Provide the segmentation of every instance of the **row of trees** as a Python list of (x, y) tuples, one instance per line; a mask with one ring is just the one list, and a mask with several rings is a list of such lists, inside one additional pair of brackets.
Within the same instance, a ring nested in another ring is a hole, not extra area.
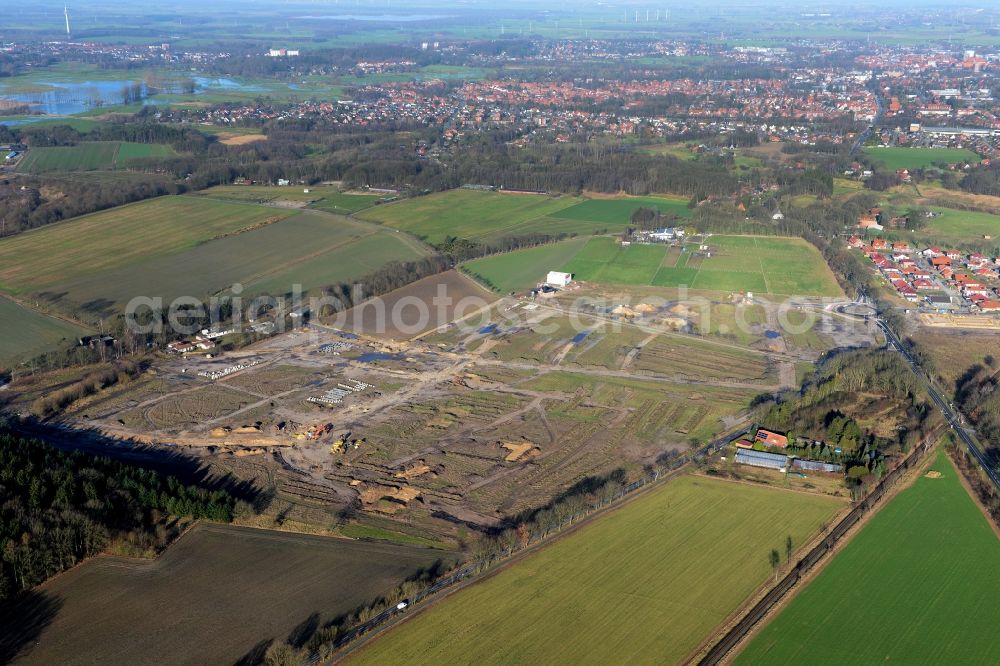
[(956, 381), (955, 399), (962, 412), (976, 425), (977, 431), (984, 440), (990, 457), (1000, 461), (1000, 389), (1000, 380), (997, 376), (997, 361), (991, 354), (982, 362), (972, 366)]
[(21, 176), (14, 180), (0, 180), (0, 236), (7, 236), (77, 216), (158, 196), (183, 193), (187, 188), (183, 185), (159, 176), (141, 174), (136, 178), (107, 180), (80, 180), (42, 176)]
[(41, 419), (57, 413), (81, 398), (94, 394), (113, 385), (124, 383), (138, 376), (141, 371), (140, 365), (128, 359), (123, 359), (87, 373), (83, 378), (59, 389), (41, 395), (31, 404), (31, 412)]
[(166, 534), (163, 530), (167, 516), (183, 516), (230, 522), (237, 509), (237, 502), (229, 493), (184, 485), (175, 478), (112, 460), (76, 451), (64, 451), (39, 441), (18, 436), (5, 429), (0, 429), (0, 599), (10, 598), (108, 547), (114, 541), (125, 541), (135, 551), (155, 550), (165, 545)]

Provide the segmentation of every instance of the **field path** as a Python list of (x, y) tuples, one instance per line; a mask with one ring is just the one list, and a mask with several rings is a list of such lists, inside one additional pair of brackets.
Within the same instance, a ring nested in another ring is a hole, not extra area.
[(634, 348), (628, 352), (624, 359), (620, 369), (623, 371), (628, 369), (632, 364), (643, 348), (659, 337), (659, 333), (652, 333), (644, 339)]
[(718, 380), (696, 379), (681, 377), (658, 375), (638, 375), (620, 370), (614, 370), (598, 367), (574, 367), (569, 369), (550, 363), (532, 363), (512, 361), (497, 359), (486, 359), (480, 358), (474, 364), (478, 365), (501, 366), (509, 368), (532, 370), (547, 369), (553, 371), (584, 375), (619, 378), (643, 381), (725, 388), (750, 389), (761, 391), (775, 391), (781, 389), (783, 384), (766, 384)]

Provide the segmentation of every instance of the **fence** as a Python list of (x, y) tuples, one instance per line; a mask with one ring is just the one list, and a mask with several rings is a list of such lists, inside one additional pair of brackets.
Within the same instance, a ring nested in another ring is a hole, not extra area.
[(864, 499), (832, 528), (828, 535), (797, 563), (793, 569), (746, 613), (700, 661), (700, 665), (714, 665), (720, 663), (723, 657), (745, 637), (749, 632), (788, 592), (804, 574), (811, 570), (864, 515), (874, 507), (892, 485), (908, 470), (915, 465), (932, 444), (934, 438), (927, 438), (902, 462), (887, 474)]

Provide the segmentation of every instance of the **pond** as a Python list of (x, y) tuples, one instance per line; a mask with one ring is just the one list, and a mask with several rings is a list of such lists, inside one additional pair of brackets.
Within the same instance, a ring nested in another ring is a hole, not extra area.
[(380, 352), (371, 352), (369, 353), (365, 353), (360, 355), (357, 360), (362, 363), (369, 363), (377, 361), (392, 360), (402, 360), (405, 356), (400, 353), (395, 354)]
[(263, 86), (252, 84), (241, 83), (232, 79), (227, 78), (195, 76), (191, 78), (195, 81), (196, 87), (195, 94), (202, 94), (213, 91), (242, 92), (263, 92), (266, 90)]

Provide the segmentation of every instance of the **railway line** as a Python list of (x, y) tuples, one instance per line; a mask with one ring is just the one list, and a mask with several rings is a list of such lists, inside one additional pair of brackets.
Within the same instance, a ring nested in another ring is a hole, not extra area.
[[(721, 663), (725, 656), (739, 644), (756, 624), (760, 622), (809, 571), (814, 568), (866, 513), (872, 510), (884, 496), (886, 491), (906, 472), (915, 465), (932, 445), (934, 440), (929, 436), (901, 463), (888, 473), (874, 489), (832, 529), (828, 535), (796, 564), (794, 568), (746, 613), (699, 661), (700, 665), (711, 666)], [(976, 439), (974, 430), (965, 426), (963, 418), (939, 392), (933, 382), (892, 329), (881, 319), (876, 316), (871, 319), (884, 334), (888, 348), (896, 351), (902, 355), (908, 366), (921, 382), (933, 402), (944, 416), (947, 424), (975, 458), (996, 488), (1000, 491), (1000, 477)]]

